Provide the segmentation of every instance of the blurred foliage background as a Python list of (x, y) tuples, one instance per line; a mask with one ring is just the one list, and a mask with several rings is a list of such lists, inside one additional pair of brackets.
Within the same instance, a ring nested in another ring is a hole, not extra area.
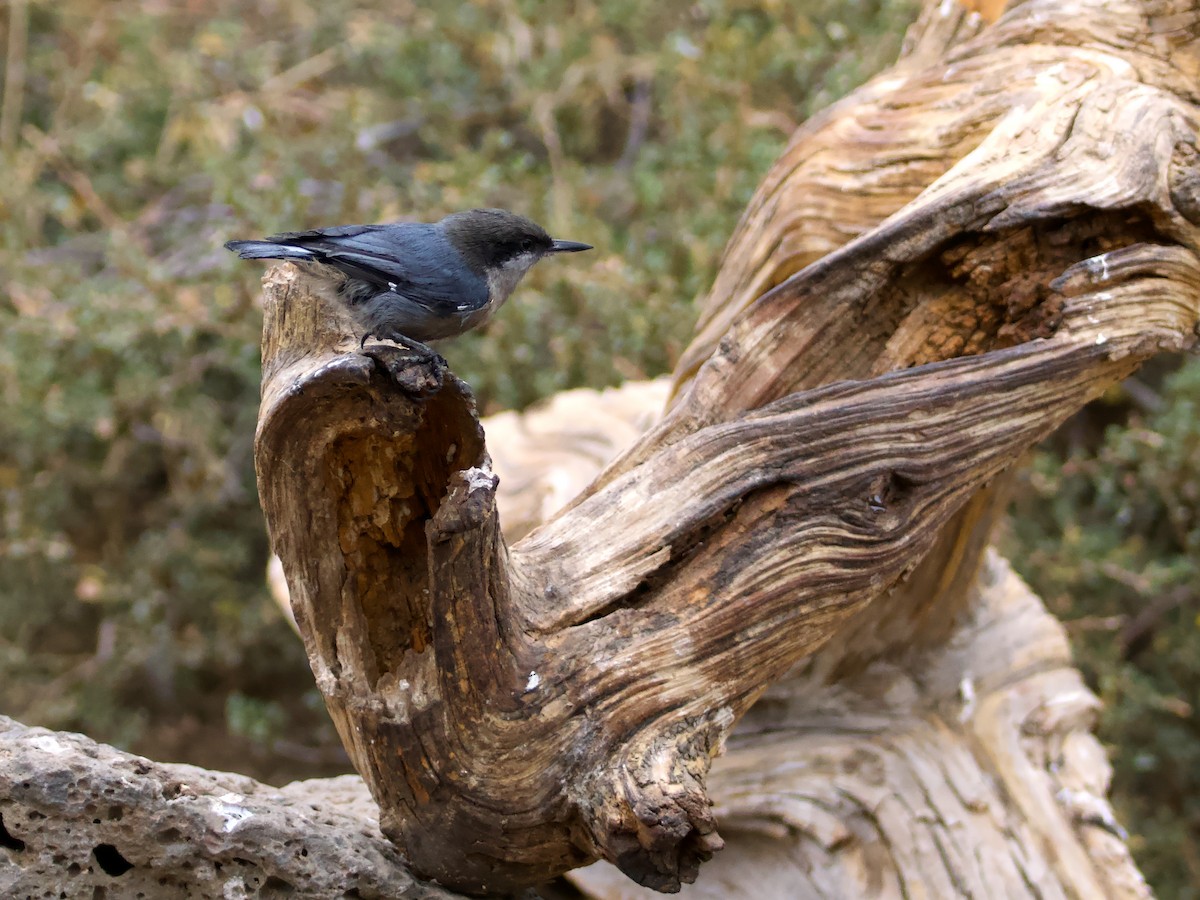
[[(437, 217), (473, 205), (505, 206), (538, 218), (556, 234), (599, 247), (565, 265), (539, 267), (483, 337), (475, 334), (442, 349), (488, 410), (523, 406), (564, 387), (607, 384), (666, 372), (692, 331), (692, 299), (709, 284), (727, 238), (751, 193), (797, 123), (893, 61), (917, 0), (603, 0), (478, 0), (468, 3), (265, 0), (10, 0), (3, 6), (0, 177), (0, 369), (5, 406), (0, 434), (0, 712), (53, 728), (78, 730), (147, 755), (242, 771), (273, 782), (346, 770), (347, 764), (315, 692), (300, 645), (266, 595), (267, 547), (254, 487), (251, 453), (259, 371), (258, 270), (220, 249), (226, 239), (337, 223)], [(1084, 670), (1107, 704), (1102, 736), (1116, 749), (1116, 801), (1146, 874), (1164, 896), (1192, 897), (1200, 880), (1200, 743), (1195, 709), (1200, 671), (1197, 552), (1200, 535), (1200, 366), (1161, 365), (1039, 451), (1025, 478), (1004, 547), (1072, 631)]]

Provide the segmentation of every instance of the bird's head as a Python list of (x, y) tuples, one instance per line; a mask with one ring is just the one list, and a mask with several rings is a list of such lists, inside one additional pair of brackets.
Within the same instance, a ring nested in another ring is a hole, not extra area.
[(552, 239), (542, 227), (526, 217), (500, 209), (472, 209), (447, 216), (439, 223), (447, 238), (474, 272), (488, 281), (494, 300), (502, 302), (528, 270), (541, 258), (551, 253), (574, 252), (592, 249), (591, 245), (570, 241)]

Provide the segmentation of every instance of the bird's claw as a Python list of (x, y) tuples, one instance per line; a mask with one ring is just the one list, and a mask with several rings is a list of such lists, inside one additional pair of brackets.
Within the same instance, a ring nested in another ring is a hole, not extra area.
[(418, 354), (425, 359), (431, 362), (440, 369), (448, 369), (448, 364), (444, 357), (427, 345), (397, 332), (387, 334), (385, 339), (390, 340)]
[(394, 383), (407, 393), (419, 395), (436, 393), (441, 390), (448, 365), (445, 359), (426, 347), (425, 352), (404, 346), (398, 347), (380, 343), (367, 347), (365, 339), (359, 350), (389, 375)]
[(408, 337), (398, 332), (393, 332), (382, 334), (367, 332), (363, 336), (360, 342), (360, 350), (364, 350), (369, 339), (374, 337), (384, 341), (390, 341), (414, 353), (421, 361), (431, 363), (436, 367), (443, 370), (449, 368), (448, 363), (443, 356), (424, 343)]

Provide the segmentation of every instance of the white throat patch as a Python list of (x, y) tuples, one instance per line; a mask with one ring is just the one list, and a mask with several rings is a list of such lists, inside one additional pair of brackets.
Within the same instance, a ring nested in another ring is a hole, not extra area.
[(537, 261), (541, 258), (541, 254), (534, 252), (527, 252), (507, 260), (500, 268), (488, 271), (488, 284), (489, 296), (494, 307), (498, 307), (506, 301), (522, 278)]

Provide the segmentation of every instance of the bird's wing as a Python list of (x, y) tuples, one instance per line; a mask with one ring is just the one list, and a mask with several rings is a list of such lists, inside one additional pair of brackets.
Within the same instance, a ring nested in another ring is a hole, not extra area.
[(398, 223), (386, 225), (356, 225), (274, 235), (268, 241), (308, 249), (321, 261), (340, 269), (348, 275), (401, 295), (441, 315), (468, 312), (481, 308), (488, 303), (488, 284), (469, 268), (455, 249), (436, 226), (418, 223)]

